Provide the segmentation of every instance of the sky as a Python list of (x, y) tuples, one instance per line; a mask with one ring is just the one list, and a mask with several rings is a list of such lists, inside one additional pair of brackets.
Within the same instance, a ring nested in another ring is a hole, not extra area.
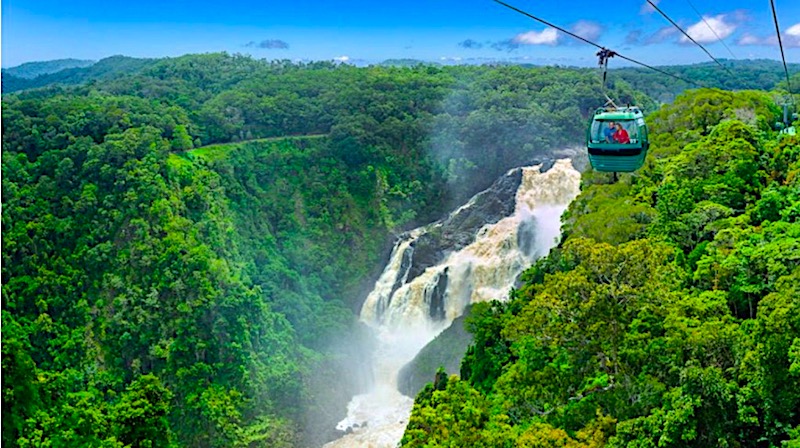
[[(8, 68), (25, 62), (69, 58), (98, 60), (113, 55), (140, 57), (164, 57), (220, 51), (248, 54), (260, 59), (337, 60), (357, 64), (377, 63), (389, 59), (407, 58), (444, 63), (475, 63), (501, 61), (584, 66), (596, 65), (596, 49), (490, 0), (346, 0), (290, 0), (281, 2), (266, 0), (140, 0), (132, 1), (84, 0), (3, 0), (2, 5), (2, 66)], [(651, 65), (685, 64), (712, 61), (703, 50), (690, 41), (644, 0), (620, 0), (612, 3), (582, 0), (503, 0), (508, 3), (621, 54)], [(768, 0), (650, 0), (717, 59), (781, 59)], [(774, 0), (787, 62), (800, 62), (800, 0)], [(611, 59), (610, 67), (626, 66), (625, 60)]]

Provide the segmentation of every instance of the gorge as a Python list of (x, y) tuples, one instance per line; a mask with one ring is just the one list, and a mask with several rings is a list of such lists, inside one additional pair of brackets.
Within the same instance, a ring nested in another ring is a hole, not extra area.
[(444, 219), (408, 232), (399, 237), (387, 265), (361, 310), (361, 320), (373, 328), (377, 339), (373, 368), (373, 383), (369, 392), (354, 397), (348, 406), (348, 416), (337, 425), (337, 429), (348, 432), (342, 439), (329, 443), (325, 447), (395, 446), (402, 436), (413, 404), (413, 397), (407, 397), (397, 390), (398, 373), (423, 347), (461, 315), (469, 304), (482, 301), (505, 299), (520, 273), (557, 243), (560, 232), (560, 216), (580, 191), (580, 174), (567, 158), (549, 163), (549, 170), (544, 164), (512, 169), (487, 189), (476, 195)]

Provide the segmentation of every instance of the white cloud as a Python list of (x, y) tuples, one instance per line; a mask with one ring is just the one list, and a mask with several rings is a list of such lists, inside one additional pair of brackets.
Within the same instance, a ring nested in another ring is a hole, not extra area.
[(513, 42), (518, 44), (533, 45), (556, 45), (559, 39), (559, 35), (555, 29), (549, 28), (539, 32), (531, 31), (517, 35), (513, 38)]
[(800, 23), (798, 23), (793, 25), (786, 29), (785, 33), (786, 46), (796, 48), (800, 47)]
[(595, 22), (582, 20), (577, 22), (571, 27), (571, 31), (576, 34), (588, 40), (596, 41), (600, 36), (603, 30), (602, 26)]
[(678, 30), (674, 27), (669, 25), (664, 27), (663, 27), (650, 36), (647, 37), (644, 42), (645, 45), (658, 44), (663, 42), (669, 39), (674, 35), (678, 33)]
[[(702, 20), (690, 26), (687, 30), (687, 34), (699, 43), (712, 43), (717, 41), (717, 35), (720, 39), (724, 39), (732, 34), (737, 28), (736, 24), (726, 21), (726, 14), (721, 14), (713, 17), (703, 16), (705, 21)], [(679, 41), (686, 43), (691, 41), (684, 35)]]
[[(645, 1), (642, 5), (640, 9), (640, 14), (644, 15), (653, 13), (655, 10), (649, 3)], [(658, 5), (660, 1), (661, 0), (652, 0), (652, 4)]]
[[(743, 46), (778, 46), (779, 42), (775, 34), (763, 36), (758, 36), (746, 33), (737, 40), (737, 44)], [(785, 48), (800, 48), (800, 23), (798, 23), (785, 30), (782, 34), (782, 43)]]
[(345, 55), (342, 56), (334, 57), (333, 60), (341, 62), (348, 62), (350, 59), (350, 57)]
[[(562, 39), (562, 35), (556, 30), (551, 28), (547, 28), (541, 31), (531, 31), (519, 34), (508, 40), (493, 43), (491, 46), (498, 50), (513, 50), (523, 45), (548, 45), (552, 46), (571, 43), (571, 39), (567, 40)], [(582, 20), (570, 25), (570, 31), (589, 40), (597, 40), (605, 29), (598, 22)]]
[(749, 33), (746, 33), (740, 37), (737, 42), (738, 45), (763, 45), (765, 40)]

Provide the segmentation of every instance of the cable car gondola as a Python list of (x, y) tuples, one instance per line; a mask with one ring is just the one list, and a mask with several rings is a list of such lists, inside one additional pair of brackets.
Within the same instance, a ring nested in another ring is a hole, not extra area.
[(797, 131), (794, 122), (798, 121), (798, 113), (791, 113), (790, 115), (789, 108), (790, 104), (787, 103), (782, 104), (783, 110), (783, 122), (776, 122), (776, 129), (780, 131), (781, 134), (796, 135)]
[[(592, 166), (596, 171), (607, 172), (634, 172), (642, 166), (646, 157), (649, 146), (647, 127), (641, 110), (633, 105), (626, 107), (603, 107), (596, 110), (589, 125), (587, 132), (587, 145), (589, 160)], [(627, 139), (616, 139), (607, 131), (610, 124), (619, 125), (625, 132), (617, 135), (627, 134)]]

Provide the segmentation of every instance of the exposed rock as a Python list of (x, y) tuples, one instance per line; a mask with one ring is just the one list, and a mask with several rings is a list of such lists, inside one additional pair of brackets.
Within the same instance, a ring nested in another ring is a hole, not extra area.
[(417, 356), (400, 370), (397, 380), (398, 390), (406, 396), (413, 397), (428, 383), (433, 381), (439, 367), (444, 367), (445, 371), (451, 374), (459, 372), (461, 361), (472, 339), (472, 335), (468, 333), (464, 327), (465, 316), (469, 314), (469, 309), (464, 315), (454, 320), (452, 324), (423, 348)]
[(445, 307), (445, 294), (447, 290), (448, 280), (448, 272), (449, 268), (445, 268), (443, 272), (439, 276), (438, 280), (430, 296), (429, 314), (432, 320), (436, 321), (440, 321), (444, 320), (446, 316)]
[(425, 271), (429, 267), (437, 264), (444, 260), (449, 252), (459, 250), (474, 242), (479, 229), (483, 226), (496, 223), (514, 212), (516, 193), (522, 181), (522, 169), (513, 169), (499, 179), (489, 188), (474, 196), (466, 206), (460, 208), (441, 221), (431, 224), (425, 233), (412, 243), (411, 265), (408, 271), (406, 282), (410, 282)]

